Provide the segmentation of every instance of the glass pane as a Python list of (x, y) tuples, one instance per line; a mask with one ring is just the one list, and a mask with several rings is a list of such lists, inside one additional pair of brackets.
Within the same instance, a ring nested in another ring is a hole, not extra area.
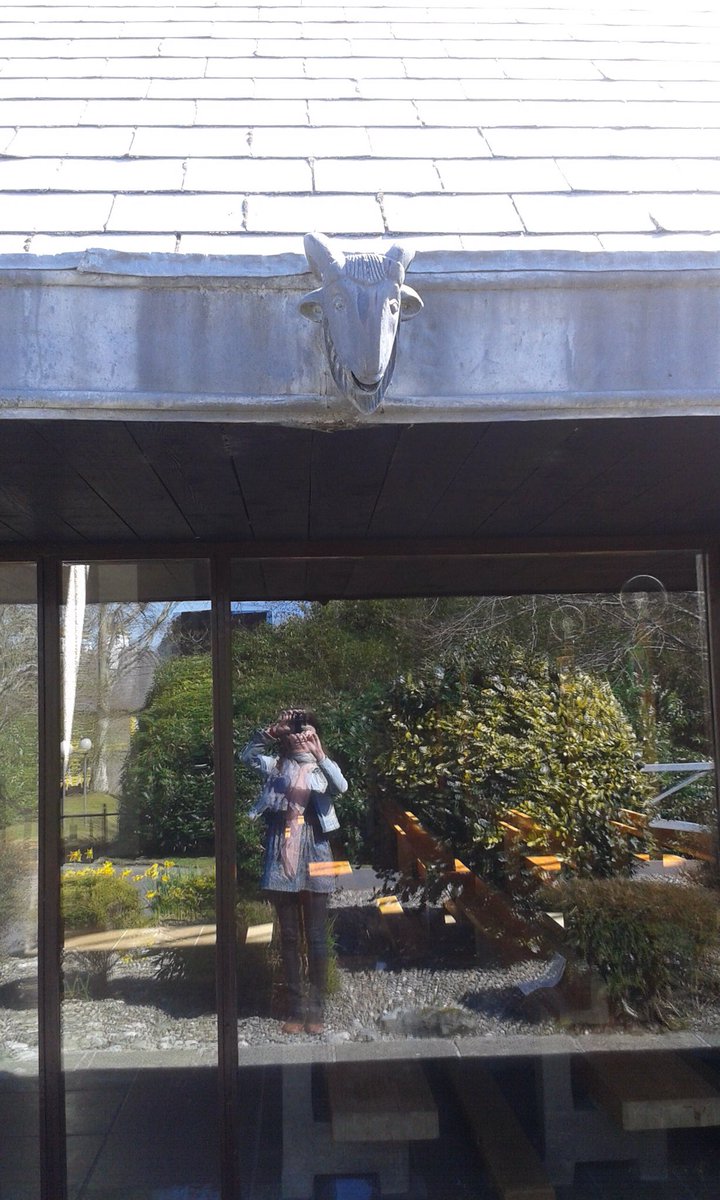
[(38, 1017), (37, 908), (38, 889), (37, 668), (37, 623), (35, 566), (22, 564), (1, 564), (0, 575), (0, 1195), (26, 1200), (39, 1198), (38, 1097)]
[(209, 581), (205, 562), (147, 561), (66, 565), (62, 619), (63, 706), (62, 777), (63, 801), (63, 1038), (70, 1195), (112, 1200), (179, 1194), (172, 1189), (195, 1187), (204, 1198), (218, 1195), (214, 830)]
[[(245, 1197), (313, 1197), (553, 1195), (561, 1199), (720, 1195), (717, 1162), (720, 1092), (718, 1065), (718, 876), (703, 607), (691, 556), (665, 576), (662, 559), (614, 563), (614, 590), (533, 595), (306, 601), (253, 601), (251, 587), (276, 594), (278, 572), (235, 563), (233, 658), (237, 767), (240, 1125)], [(355, 588), (372, 567), (293, 562), (295, 577), (321, 592), (333, 577)], [(574, 567), (567, 557), (558, 568), (567, 579)], [(551, 584), (552, 560), (544, 561), (543, 576)]]

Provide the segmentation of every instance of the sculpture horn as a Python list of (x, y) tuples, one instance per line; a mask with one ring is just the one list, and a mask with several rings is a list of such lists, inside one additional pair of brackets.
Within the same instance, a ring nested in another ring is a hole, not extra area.
[(408, 249), (398, 244), (394, 244), (384, 253), (384, 257), (388, 260), (399, 265), (401, 269), (400, 283), (404, 282), (404, 274), (415, 253), (414, 249)]
[(308, 233), (304, 239), (304, 245), (305, 253), (311, 269), (322, 281), (327, 274), (342, 271), (346, 259), (342, 251), (334, 250), (328, 239), (321, 234), (315, 233)]

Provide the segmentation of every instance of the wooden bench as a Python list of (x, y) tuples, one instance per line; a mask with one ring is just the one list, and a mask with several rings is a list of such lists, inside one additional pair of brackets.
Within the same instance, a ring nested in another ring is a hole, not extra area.
[(668, 820), (661, 818), (650, 819), (646, 814), (627, 809), (620, 809), (620, 822), (614, 822), (622, 831), (656, 846), (660, 850), (711, 863), (715, 862), (717, 855), (714, 835), (708, 827), (691, 822)]
[[(567, 945), (563, 928), (552, 918), (539, 914), (531, 921), (514, 911), (510, 898), (474, 873), (423, 827), (415, 814), (387, 801), (383, 813), (398, 839), (398, 854), (408, 875), (411, 869), (422, 879), (429, 863), (445, 881), (455, 885), (454, 895), (444, 901), (447, 912), (456, 919), (463, 917), (473, 926), (478, 943), (491, 946), (503, 961), (512, 962), (536, 957), (541, 971), (547, 966), (545, 952), (548, 948), (562, 952), (570, 967), (559, 988), (538, 992), (534, 1003), (549, 1006), (554, 1016), (578, 1023), (601, 1024), (608, 1020), (606, 989), (596, 974), (587, 971)], [(510, 810), (508, 815), (520, 822), (531, 819), (517, 810)]]
[(446, 1064), (447, 1071), (481, 1156), (501, 1200), (555, 1200), (555, 1190), (549, 1179), (539, 1156), (530, 1142), (513, 1109), (506, 1099), (490, 1071), (479, 1063), (458, 1061)]
[(685, 1060), (672, 1052), (608, 1053), (593, 1055), (580, 1059), (577, 1068), (577, 1077), (589, 1096), (623, 1129), (629, 1131), (703, 1127), (720, 1125), (720, 1093)]
[(282, 1194), (285, 1199), (302, 1200), (313, 1196), (315, 1175), (377, 1174), (382, 1193), (406, 1193), (409, 1189), (409, 1142), (439, 1137), (438, 1111), (421, 1065), (413, 1061), (370, 1060), (361, 1062), (334, 1063), (321, 1066), (327, 1085), (330, 1121), (316, 1121), (313, 1116), (312, 1097), (312, 1067), (308, 1065), (287, 1065), (283, 1067), (283, 1139)]
[[(684, 1059), (672, 1052), (627, 1051), (606, 1053), (588, 1052), (574, 1059), (572, 1075), (569, 1055), (542, 1055), (538, 1065), (538, 1081), (544, 1130), (546, 1170), (555, 1184), (572, 1184), (575, 1164), (600, 1161), (635, 1161), (641, 1179), (667, 1179), (667, 1131), (671, 1129), (720, 1125), (720, 1093)], [(590, 1105), (577, 1104), (583, 1091)], [(572, 1077), (582, 1091), (573, 1090)]]

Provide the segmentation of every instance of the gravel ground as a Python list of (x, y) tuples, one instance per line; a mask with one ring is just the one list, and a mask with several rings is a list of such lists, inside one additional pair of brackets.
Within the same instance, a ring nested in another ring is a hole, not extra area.
[[(428, 929), (429, 942), (403, 939), (399, 947), (385, 938), (386, 926), (367, 893), (338, 893), (333, 899), (340, 953), (337, 990), (328, 1000), (325, 1032), (313, 1040), (332, 1042), (382, 1041), (408, 1037), (500, 1037), (522, 1033), (545, 1034), (558, 1029), (551, 1017), (530, 1020), (522, 1011), (516, 984), (539, 977), (546, 968), (538, 959), (504, 966), (478, 963), (462, 944), (459, 931), (450, 930), (445, 940), (439, 912)], [(62, 1005), (65, 1050), (201, 1050), (206, 1047), (215, 1054), (216, 1030), (211, 988), (203, 991), (164, 987), (156, 982), (156, 963), (148, 957), (112, 961), (107, 997), (91, 997), (81, 975)], [(0, 1045), (13, 1060), (32, 1060), (37, 1042), (37, 960), (18, 956), (0, 960)], [(251, 1014), (237, 1020), (240, 1046), (288, 1042), (275, 1016)], [(705, 1004), (690, 1016), (685, 1027), (695, 1031), (720, 1029), (720, 1002)], [(352, 937), (365, 939), (359, 955), (357, 945), (342, 947)], [(427, 927), (427, 920), (418, 914), (415, 931)]]

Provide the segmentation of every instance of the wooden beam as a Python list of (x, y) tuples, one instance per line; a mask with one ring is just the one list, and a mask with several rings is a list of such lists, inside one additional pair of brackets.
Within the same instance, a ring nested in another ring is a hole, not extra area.
[(451, 1062), (446, 1065), (449, 1076), (481, 1156), (502, 1200), (555, 1200), (555, 1190), (550, 1182), (540, 1159), (512, 1108), (489, 1070), (476, 1062)]

